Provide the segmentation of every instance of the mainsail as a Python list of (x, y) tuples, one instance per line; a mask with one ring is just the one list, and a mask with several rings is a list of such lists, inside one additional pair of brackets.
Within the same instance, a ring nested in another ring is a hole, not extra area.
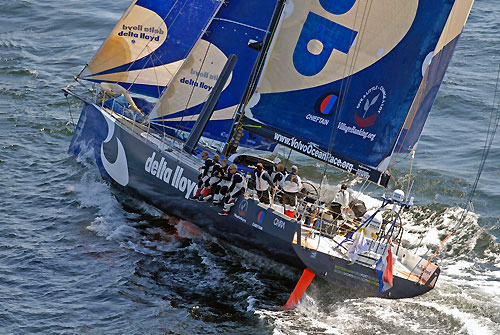
[[(282, 17), (281, 26), (256, 92), (251, 98), (245, 111), (244, 125), (260, 134), (315, 158), (325, 161), (339, 168), (383, 185), (387, 185), (388, 177), (384, 174), (399, 135), (424, 77), (422, 69), (429, 65), (428, 55), (438, 55), (440, 44), (442, 49), (454, 34), (447, 22), (454, 7), (457, 12), (464, 13), (462, 7), (454, 6), (454, 0), (337, 0), (304, 0), (288, 2)], [(447, 65), (448, 58), (446, 62), (436, 62), (437, 72)], [(440, 74), (431, 83), (437, 88), (442, 78)]]
[(130, 6), (92, 60), (80, 75), (81, 78), (96, 82), (109, 82), (121, 84), (127, 90), (158, 98), (178, 70), (206, 29), (224, 1), (220, 0), (136, 0)]
[[(263, 41), (268, 33), (269, 26), (275, 10), (276, 1), (264, 0), (233, 0), (226, 5), (222, 7), (213, 20), (207, 30), (207, 34), (199, 40), (187, 60), (179, 70), (150, 116), (152, 123), (166, 129), (173, 129), (190, 131), (194, 124), (229, 55), (234, 54), (238, 56), (238, 62), (219, 100), (215, 111), (202, 136), (221, 141), (226, 141), (233, 122), (234, 115), (239, 105), (255, 63), (259, 55), (259, 50), (255, 50), (252, 45)], [(248, 144), (253, 147), (262, 147), (268, 150), (273, 143), (258, 136), (247, 134), (241, 141), (242, 145)]]

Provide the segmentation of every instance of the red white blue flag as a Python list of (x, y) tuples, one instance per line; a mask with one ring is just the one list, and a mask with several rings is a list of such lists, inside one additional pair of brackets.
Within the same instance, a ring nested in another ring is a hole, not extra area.
[(378, 261), (375, 268), (376, 272), (377, 272), (380, 286), (379, 289), (379, 293), (385, 292), (393, 286), (393, 265), (392, 244), (386, 250), (383, 255)]

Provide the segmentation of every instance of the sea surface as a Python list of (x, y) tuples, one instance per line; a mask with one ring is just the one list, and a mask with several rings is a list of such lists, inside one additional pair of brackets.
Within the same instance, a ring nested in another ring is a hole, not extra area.
[[(0, 0), (0, 334), (394, 334), (500, 334), (500, 189), (500, 137), (495, 140), (474, 198), (474, 210), (467, 215), (466, 223), (444, 247), (437, 260), (443, 271), (435, 289), (424, 296), (398, 301), (359, 297), (353, 292), (315, 280), (295, 311), (284, 312), (279, 309), (295, 286), (300, 274), (297, 270), (254, 255), (207, 235), (196, 236), (179, 228), (160, 211), (138, 199), (119, 192), (100, 177), (95, 166), (84, 157), (77, 161), (66, 153), (82, 105), (70, 98), (69, 104), (59, 88), (68, 84), (90, 59), (129, 4), (129, 0), (102, 1)], [(500, 60), (500, 3), (496, 0), (477, 0), (459, 43), (418, 148), (413, 169), (417, 179), (412, 190), (416, 205), (405, 217), (405, 243), (421, 254), (433, 252), (460, 216), (478, 169), (490, 116)], [(297, 162), (304, 177), (318, 181), (313, 161), (297, 157)], [(331, 187), (347, 180), (355, 191), (360, 185), (334, 172), (327, 178)], [(410, 164), (406, 161), (395, 168), (396, 181), (403, 184)], [(384, 191), (368, 188), (374, 198)]]

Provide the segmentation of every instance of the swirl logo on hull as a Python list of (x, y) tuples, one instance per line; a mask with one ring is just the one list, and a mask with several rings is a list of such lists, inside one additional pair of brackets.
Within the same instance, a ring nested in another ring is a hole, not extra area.
[(101, 146), (101, 150), (100, 154), (102, 163), (104, 168), (111, 178), (119, 184), (123, 186), (127, 185), (129, 181), (128, 167), (126, 155), (124, 148), (120, 140), (116, 137), (117, 145), (117, 157), (114, 163), (109, 162), (106, 157), (104, 153), (104, 144), (109, 143), (112, 138), (114, 134), (115, 124), (105, 113), (101, 112), (105, 119), (108, 127), (108, 133), (106, 139), (102, 142)]

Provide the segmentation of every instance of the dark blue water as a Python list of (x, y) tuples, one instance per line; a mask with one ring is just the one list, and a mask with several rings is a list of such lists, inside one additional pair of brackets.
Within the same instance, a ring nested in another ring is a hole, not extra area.
[[(283, 313), (277, 308), (285, 302), (299, 275), (295, 270), (230, 246), (209, 236), (194, 236), (176, 229), (174, 220), (166, 220), (161, 212), (139, 200), (118, 192), (101, 179), (90, 159), (81, 156), (79, 163), (66, 152), (81, 105), (71, 99), (69, 108), (61, 91), (90, 59), (129, 4), (129, 0), (97, 1), (14, 0), (1, 2), (0, 45), (0, 334), (416, 334), (500, 334), (500, 248), (497, 240), (500, 236), (500, 140), (495, 141), (474, 199), (474, 212), (467, 216), (467, 223), (438, 256), (443, 272), (436, 289), (421, 297), (400, 301), (360, 298), (351, 292), (315, 280), (297, 310)], [(433, 251), (460, 215), (478, 167), (492, 105), (500, 56), (500, 7), (496, 0), (483, 0), (476, 3), (421, 139), (415, 160), (414, 171), (418, 178), (412, 190), (418, 206), (405, 218), (408, 244), (418, 248), (422, 230), (430, 230), (418, 252)], [(408, 166), (407, 162), (395, 167), (398, 182), (404, 182)], [(329, 177), (332, 186), (345, 179), (338, 172)], [(316, 177), (306, 166), (315, 163), (299, 161), (305, 174)], [(373, 189), (373, 197), (382, 193)]]

